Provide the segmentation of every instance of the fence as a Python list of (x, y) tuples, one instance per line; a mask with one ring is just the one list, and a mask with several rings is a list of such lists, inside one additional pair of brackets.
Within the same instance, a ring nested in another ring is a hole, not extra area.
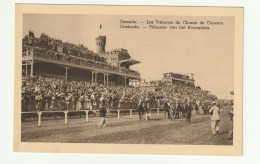
[[(74, 111), (68, 110), (66, 111), (40, 111), (24, 112), (20, 113), (23, 115), (21, 116), (28, 114), (37, 114), (38, 121), (38, 125), (40, 128), (41, 124), (42, 114), (47, 113), (47, 114), (60, 113), (64, 113), (64, 124), (67, 124), (68, 122), (68, 113), (74, 113), (81, 112), (85, 112), (86, 116), (85, 117), (86, 122), (89, 122), (89, 112), (98, 112), (98, 110), (88, 110)], [(132, 118), (133, 116), (133, 111), (137, 111), (137, 109), (120, 109), (116, 110), (109, 110), (109, 112), (117, 112), (117, 118), (120, 119), (120, 115), (122, 111), (123, 112), (125, 113), (126, 111), (129, 112), (129, 118)], [(148, 115), (152, 116), (152, 110), (157, 110), (157, 115), (160, 115), (160, 110), (164, 110), (161, 108), (151, 108), (150, 112), (149, 113), (145, 112), (146, 118), (147, 121), (148, 119)]]

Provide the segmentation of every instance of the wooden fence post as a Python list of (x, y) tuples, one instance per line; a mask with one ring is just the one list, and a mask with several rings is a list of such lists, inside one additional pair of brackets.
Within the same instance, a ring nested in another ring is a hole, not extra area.
[(120, 117), (120, 110), (118, 110), (118, 120)]
[(66, 111), (64, 112), (65, 116), (65, 124), (67, 124), (67, 117), (68, 111)]
[(130, 109), (130, 118), (132, 118), (132, 109)]
[(40, 128), (41, 124), (41, 114), (43, 113), (38, 111), (37, 113), (38, 115), (38, 125)]
[(86, 122), (88, 122), (88, 110), (84, 111), (86, 112)]

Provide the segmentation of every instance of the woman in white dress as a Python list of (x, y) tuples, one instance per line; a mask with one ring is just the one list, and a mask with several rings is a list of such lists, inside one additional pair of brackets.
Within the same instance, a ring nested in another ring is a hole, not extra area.
[(93, 110), (97, 109), (94, 107), (96, 106), (95, 95), (93, 91), (90, 98), (91, 102), (91, 106)]
[(82, 97), (79, 93), (78, 98), (76, 105), (76, 110), (79, 111), (77, 110), (82, 110), (82, 106), (83, 96)]
[(85, 93), (84, 98), (84, 110), (92, 110), (91, 101), (88, 95), (86, 94), (88, 93)]

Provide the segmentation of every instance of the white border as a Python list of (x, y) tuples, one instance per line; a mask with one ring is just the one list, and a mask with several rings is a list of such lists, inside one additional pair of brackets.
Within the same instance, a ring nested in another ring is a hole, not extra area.
[[(236, 164), (247, 163), (260, 163), (259, 152), (260, 143), (259, 139), (260, 137), (258, 117), (260, 116), (260, 109), (258, 104), (260, 96), (260, 46), (260, 21), (259, 17), (260, 13), (260, 0), (250, 0), (246, 1), (242, 0), (197, 0), (196, 2), (193, 0), (180, 1), (174, 0), (168, 1), (152, 0), (148, 1), (142, 0), (126, 0), (120, 3), (114, 0), (105, 1), (75, 0), (44, 0), (39, 1), (21, 0), (11, 1), (5, 0), (0, 4), (0, 21), (1, 23), (0, 30), (2, 34), (0, 39), (1, 57), (2, 61), (0, 67), (1, 82), (0, 103), (1, 110), (0, 119), (0, 163), (24, 163), (28, 164), (33, 163), (70, 163), (126, 163), (162, 163), (166, 162), (183, 163), (194, 163), (194, 160), (199, 160), (201, 164), (208, 163), (212, 164), (221, 162), (228, 163), (236, 162)], [(12, 153), (13, 105), (13, 96), (14, 52), (14, 3), (34, 3), (77, 4), (100, 4), (123, 5), (167, 5), (190, 6), (229, 6), (244, 7), (244, 23), (245, 27), (244, 38), (244, 86), (243, 92), (244, 96), (243, 107), (243, 157), (210, 157), (188, 156), (167, 156), (121, 155), (65, 154), (49, 154), (27, 153)]]

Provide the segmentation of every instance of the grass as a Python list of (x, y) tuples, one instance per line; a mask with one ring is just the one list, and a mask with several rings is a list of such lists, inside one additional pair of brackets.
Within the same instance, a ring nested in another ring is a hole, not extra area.
[(134, 115), (130, 120), (129, 115), (123, 115), (119, 120), (115, 117), (109, 117), (105, 119), (107, 124), (105, 128), (99, 128), (97, 125), (99, 121), (99, 117), (90, 117), (89, 122), (85, 122), (84, 116), (81, 118), (69, 118), (66, 126), (63, 119), (55, 120), (42, 120), (42, 127), (37, 127), (37, 121), (22, 122), (22, 133), (21, 137), (22, 142), (48, 142), (71, 143), (102, 143), (125, 144), (155, 144), (198, 145), (233, 145), (233, 140), (228, 140), (229, 118), (227, 112), (223, 111), (221, 115), (220, 130), (220, 134), (213, 136), (210, 129), (210, 119), (208, 115), (192, 115), (191, 123), (186, 123), (184, 118), (179, 119), (172, 121), (163, 118), (163, 112), (158, 115), (155, 113), (152, 114), (151, 120), (147, 121), (143, 120), (139, 120), (137, 115)]

